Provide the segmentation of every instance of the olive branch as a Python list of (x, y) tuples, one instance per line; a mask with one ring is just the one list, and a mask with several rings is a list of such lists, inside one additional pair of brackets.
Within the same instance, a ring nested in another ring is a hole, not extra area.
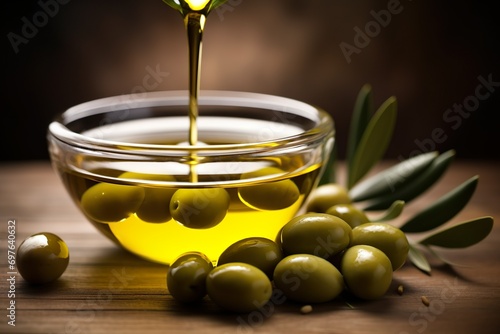
[[(455, 155), (455, 151), (451, 150), (441, 153), (435, 151), (421, 153), (398, 163), (369, 177), (365, 177), (384, 155), (391, 141), (397, 119), (397, 99), (391, 96), (374, 111), (371, 86), (367, 84), (361, 88), (355, 103), (349, 129), (346, 154), (346, 166), (347, 170), (346, 187), (353, 202), (365, 212), (384, 212), (371, 221), (388, 222), (400, 216), (406, 204), (417, 198), (439, 181), (450, 166)], [(447, 228), (439, 228), (458, 214), (467, 204), (475, 191), (480, 177), (475, 175), (442, 196), (437, 200), (402, 223), (399, 228), (407, 235), (427, 232), (426, 236), (417, 241), (410, 240), (409, 262), (427, 274), (431, 274), (431, 267), (424, 251), (426, 250), (446, 263), (452, 264), (438, 254), (435, 248), (465, 248), (480, 242), (489, 235), (493, 226), (493, 217), (486, 216), (459, 223)], [(319, 184), (336, 183), (336, 146), (334, 148)]]

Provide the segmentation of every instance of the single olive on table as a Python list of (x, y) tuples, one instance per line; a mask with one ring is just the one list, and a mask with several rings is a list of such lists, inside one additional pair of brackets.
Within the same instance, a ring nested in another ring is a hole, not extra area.
[(240, 313), (247, 313), (258, 309), (265, 305), (270, 299), (272, 294), (272, 283), (266, 274), (258, 268), (248, 264), (235, 262), (224, 264), (213, 269), (208, 275), (206, 281), (207, 293), (211, 300), (220, 307), (228, 311)]
[(28, 282), (34, 284), (43, 284), (52, 282), (58, 279), (65, 271), (69, 263), (69, 250), (65, 242), (58, 236), (52, 233), (45, 232), (32, 235), (22, 242), (17, 251), (17, 255), (16, 260), (17, 268), (22, 277)]
[(278, 244), (271, 240), (265, 238), (255, 237), (253, 238), (246, 238), (236, 242), (227, 248), (220, 256), (217, 265), (221, 265), (233, 262), (243, 262), (255, 266), (264, 272), (268, 277), (272, 278), (276, 266), (283, 257), (283, 253)]
[(338, 184), (334, 183), (328, 183), (330, 184), (325, 184), (318, 187), (315, 190), (310, 196), (307, 202), (306, 209), (307, 212), (327, 213), (325, 212), (333, 206), (339, 204), (348, 204), (353, 203), (351, 199), (346, 188)]
[(279, 236), (279, 240), (285, 255), (305, 253), (327, 258), (334, 256), (344, 250), (349, 245), (352, 233), (352, 229), (346, 222), (339, 218), (331, 215), (320, 213), (309, 213), (297, 216), (289, 221), (283, 228)]
[(350, 225), (353, 228), (370, 222), (368, 217), (363, 211), (352, 204), (338, 204), (329, 208), (326, 212), (328, 214), (333, 215), (340, 218)]
[(171, 264), (167, 273), (167, 286), (169, 291), (176, 300), (185, 303), (190, 303), (199, 301), (205, 297), (207, 293), (206, 288), (206, 279), (208, 275), (213, 269), (213, 264), (205, 255), (197, 252), (190, 252), (182, 255)]
[(342, 258), (340, 270), (343, 276), (348, 289), (352, 294), (359, 298), (369, 300), (381, 298), (388, 290), (392, 281), (393, 270), (391, 262), (384, 252), (374, 247), (367, 245), (358, 245), (348, 248)]
[(297, 254), (287, 256), (278, 264), (274, 273), (274, 282), (277, 288), (281, 290), (287, 298), (298, 302), (309, 303), (321, 303), (330, 301), (336, 298), (344, 289), (344, 283), (342, 275), (336, 267), (325, 259), (309, 254)]
[(402, 267), (406, 261), (410, 246), (406, 236), (403, 231), (396, 227), (386, 223), (368, 223), (354, 228), (352, 231), (352, 236), (350, 246), (359, 245), (370, 245), (384, 252), (391, 262), (394, 271)]

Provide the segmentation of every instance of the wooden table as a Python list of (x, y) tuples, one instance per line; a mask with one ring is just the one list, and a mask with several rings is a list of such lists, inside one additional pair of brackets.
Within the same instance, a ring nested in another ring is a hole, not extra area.
[[(479, 244), (469, 248), (446, 252), (446, 256), (461, 266), (448, 267), (435, 260), (431, 277), (408, 264), (394, 274), (393, 286), (383, 299), (371, 302), (350, 301), (351, 306), (341, 300), (315, 306), (310, 314), (300, 314), (300, 305), (278, 299), (265, 309), (245, 315), (227, 314), (207, 300), (197, 307), (183, 307), (175, 302), (166, 289), (166, 267), (146, 262), (119, 249), (94, 229), (75, 208), (49, 164), (44, 162), (5, 164), (0, 165), (0, 306), (0, 333), (170, 333), (196, 331), (203, 333), (474, 333), (498, 333), (500, 321), (500, 228), (497, 223), (490, 235)], [(41, 287), (27, 285), (19, 275), (15, 275), (15, 297), (9, 298), (7, 255), (7, 226), (9, 220), (16, 220), (16, 239), (18, 247), (23, 239), (36, 232), (49, 231), (60, 235), (70, 247), (71, 261), (66, 273), (54, 284)], [(421, 198), (408, 205), (404, 214), (409, 215), (473, 175), (480, 174), (478, 189), (466, 209), (453, 219), (452, 223), (483, 216), (499, 217), (500, 213), (499, 163), (455, 161), (443, 179)], [(8, 325), (9, 305), (11, 300), (15, 301), (15, 327)], [(395, 290), (401, 283), (404, 287), (404, 295), (398, 295)], [(421, 296), (427, 296), (430, 302), (428, 308), (422, 304)]]

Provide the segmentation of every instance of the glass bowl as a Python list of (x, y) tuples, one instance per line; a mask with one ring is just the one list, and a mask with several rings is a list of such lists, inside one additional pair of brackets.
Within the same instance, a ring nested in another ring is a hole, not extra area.
[(51, 161), (69, 194), (86, 218), (104, 235), (134, 254), (154, 262), (169, 264), (183, 253), (195, 251), (204, 253), (215, 263), (222, 252), (234, 242), (250, 237), (262, 237), (275, 240), (282, 226), (297, 214), (310, 193), (317, 185), (333, 146), (334, 136), (333, 119), (324, 111), (306, 103), (282, 97), (246, 92), (214, 91), (202, 91), (199, 96), (198, 145), (189, 145), (188, 91), (167, 91), (105, 98), (81, 104), (68, 109), (49, 125), (48, 142)]

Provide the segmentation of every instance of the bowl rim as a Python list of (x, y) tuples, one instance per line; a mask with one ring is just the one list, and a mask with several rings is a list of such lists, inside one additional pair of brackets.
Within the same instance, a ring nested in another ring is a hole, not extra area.
[(325, 111), (317, 106), (286, 97), (260, 93), (222, 90), (201, 90), (198, 99), (200, 106), (227, 106), (260, 108), (301, 115), (313, 121), (315, 126), (298, 134), (267, 140), (253, 142), (192, 146), (187, 143), (178, 145), (134, 143), (96, 138), (75, 132), (69, 129), (64, 125), (82, 118), (98, 114), (133, 108), (140, 108), (158, 106), (189, 106), (189, 94), (187, 90), (170, 90), (141, 93), (139, 97), (135, 93), (101, 98), (75, 105), (58, 115), (48, 126), (48, 136), (73, 147), (131, 155), (161, 155), (174, 152), (195, 152), (199, 154), (214, 152), (240, 152), (269, 150), (308, 143), (330, 135), (334, 135), (334, 123), (332, 117)]

